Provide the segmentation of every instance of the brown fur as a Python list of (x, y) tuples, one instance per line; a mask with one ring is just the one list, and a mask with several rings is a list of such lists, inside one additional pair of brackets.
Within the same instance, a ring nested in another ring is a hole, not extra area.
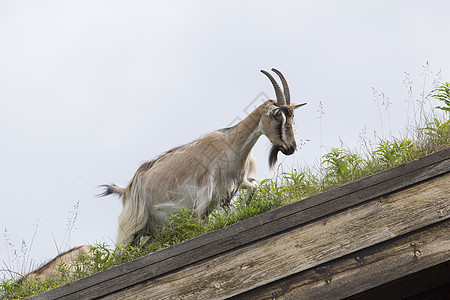
[(69, 265), (78, 259), (79, 255), (88, 254), (91, 248), (87, 245), (83, 245), (71, 249), (58, 255), (47, 263), (43, 265), (35, 270), (25, 275), (18, 280), (18, 284), (22, 284), (29, 281), (38, 279), (43, 280), (54, 278), (58, 273), (58, 265), (62, 263)]

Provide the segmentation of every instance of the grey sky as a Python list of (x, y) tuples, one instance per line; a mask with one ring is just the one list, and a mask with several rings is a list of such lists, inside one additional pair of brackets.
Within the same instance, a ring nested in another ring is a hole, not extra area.
[[(399, 135), (415, 110), (404, 85), (405, 71), (409, 73), (416, 99), (441, 74), (443, 81), (450, 81), (449, 1), (128, 1), (0, 1), (0, 204), (0, 230), (7, 235), (16, 250), (20, 250), (22, 238), (30, 246), (35, 224), (39, 224), (30, 257), (40, 263), (57, 255), (55, 242), (64, 249), (88, 243), (105, 242), (111, 244), (115, 237), (121, 202), (115, 197), (95, 198), (98, 185), (112, 182), (125, 186), (140, 164), (175, 146), (189, 142), (208, 132), (231, 125), (246, 115), (245, 109), (262, 93), (275, 97), (270, 83), (258, 70), (276, 67), (283, 72), (290, 84), (293, 101), (309, 103), (296, 111), (296, 139), (307, 143), (288, 159), (279, 154), (284, 169), (317, 162), (320, 154), (343, 141), (351, 148), (357, 148), (360, 134), (366, 126), (366, 137), (374, 140), (374, 130), (380, 136)], [(268, 140), (262, 136), (255, 149), (260, 180), (271, 175), (267, 166)], [(0, 261), (15, 268), (10, 247), (2, 235)], [(387, 111), (374, 102), (372, 87), (388, 96), (391, 103)], [(67, 221), (79, 200), (78, 216), (70, 238), (65, 237)], [(323, 102), (322, 132), (320, 128), (319, 102)], [(428, 60), (429, 71), (423, 71)]]

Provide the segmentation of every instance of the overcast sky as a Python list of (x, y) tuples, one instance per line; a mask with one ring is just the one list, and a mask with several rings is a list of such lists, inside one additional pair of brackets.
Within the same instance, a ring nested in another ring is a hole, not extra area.
[[(408, 97), (408, 86), (412, 87), (415, 99), (420, 99), (420, 92), (428, 92), (434, 80), (450, 81), (450, 1), (119, 1), (0, 1), (0, 229), (2, 233), (0, 247), (0, 262), (18, 271), (15, 260), (24, 240), (31, 251), (29, 258), (40, 263), (71, 247), (100, 242), (113, 243), (122, 203), (116, 197), (95, 198), (99, 185), (112, 182), (125, 186), (142, 163), (173, 147), (189, 142), (211, 131), (233, 125), (268, 96), (274, 98), (273, 87), (259, 69), (277, 68), (284, 73), (290, 85), (293, 101), (309, 103), (296, 111), (295, 128), (297, 143), (304, 145), (294, 154), (286, 159), (280, 152), (279, 157), (285, 170), (319, 161), (320, 155), (343, 141), (349, 148), (358, 149), (361, 135), (374, 141), (374, 131), (379, 137), (400, 136), (414, 114), (415, 102)], [(267, 167), (268, 140), (262, 136), (254, 149), (260, 180), (272, 176)], [(67, 228), (73, 212), (77, 212), (74, 229)], [(319, 113), (321, 102), (324, 114)]]

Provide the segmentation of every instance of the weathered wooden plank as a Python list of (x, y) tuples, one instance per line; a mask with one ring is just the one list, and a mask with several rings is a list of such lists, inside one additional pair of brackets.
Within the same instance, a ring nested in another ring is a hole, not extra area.
[[(62, 297), (76, 299), (80, 297), (96, 297), (163, 274), (201, 260), (230, 250), (282, 231), (289, 229), (369, 200), (377, 196), (383, 195), (450, 171), (450, 148), (441, 151), (415, 161), (369, 177), (309, 198), (227, 227), (192, 240), (119, 266), (45, 293), (42, 297), (58, 298)], [(40, 299), (38, 294), (35, 299)]]
[[(296, 273), (312, 268), (321, 264), (410, 232), (450, 217), (449, 203), (450, 187), (450, 173), (436, 178), (425, 183), (408, 188), (397, 193), (364, 203), (358, 206), (321, 219), (283, 233), (228, 252), (214, 258), (191, 265), (180, 270), (137, 285), (126, 290), (108, 296), (107, 299), (138, 299), (144, 294), (156, 299), (169, 299), (173, 298), (190, 299), (212, 299), (230, 297)], [(428, 252), (428, 248), (422, 250)]]
[(363, 292), (346, 298), (348, 300), (380, 300), (378, 299), (388, 300), (407, 299), (411, 300), (448, 299), (450, 294), (450, 259), (448, 261), (414, 273)]
[[(314, 299), (341, 299), (397, 279), (401, 277), (439, 264), (450, 259), (450, 219), (443, 221), (402, 236), (356, 252), (330, 262), (276, 281), (234, 297), (234, 299)], [(426, 278), (421, 278), (421, 283), (414, 287), (408, 286), (409, 296), (419, 293), (428, 287), (430, 283), (426, 283)], [(390, 291), (384, 291), (384, 299), (390, 294), (395, 299), (400, 299), (408, 295), (405, 291), (393, 286)]]

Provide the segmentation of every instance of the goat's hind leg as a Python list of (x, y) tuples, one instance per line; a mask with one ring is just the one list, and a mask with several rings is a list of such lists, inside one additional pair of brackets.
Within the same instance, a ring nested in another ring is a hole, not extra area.
[(139, 235), (146, 226), (147, 222), (147, 215), (145, 207), (133, 207), (133, 204), (129, 202), (125, 202), (121, 214), (119, 215), (118, 230), (116, 245), (124, 244), (129, 244), (135, 242), (136, 237), (140, 237)]

